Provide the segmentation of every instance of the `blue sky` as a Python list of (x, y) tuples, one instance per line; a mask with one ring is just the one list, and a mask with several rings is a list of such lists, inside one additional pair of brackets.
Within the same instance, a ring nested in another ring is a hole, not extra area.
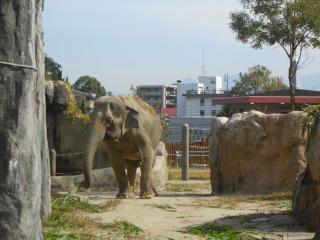
[[(287, 78), (288, 61), (281, 49), (277, 47), (255, 50), (236, 41), (234, 35), (228, 27), (230, 12), (240, 8), (239, 0), (134, 0), (46, 0), (44, 15), (44, 20), (46, 47), (46, 53), (62, 65), (64, 73), (73, 82), (83, 75), (88, 75), (96, 77), (100, 80), (107, 90), (119, 94), (127, 94), (131, 84), (164, 84), (173, 83), (178, 79), (188, 78), (188, 74), (194, 79), (201, 73), (202, 59), (202, 49), (205, 48), (205, 57), (208, 75), (222, 75), (228, 73), (234, 76), (257, 64), (265, 65), (275, 74)], [(306, 53), (310, 63), (299, 72), (303, 88), (320, 88), (320, 50), (310, 50)]]

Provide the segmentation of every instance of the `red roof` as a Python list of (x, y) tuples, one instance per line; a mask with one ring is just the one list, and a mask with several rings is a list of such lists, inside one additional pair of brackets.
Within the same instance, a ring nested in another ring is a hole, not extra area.
[[(212, 102), (214, 105), (218, 105), (239, 104), (283, 104), (290, 103), (290, 96), (244, 96), (240, 97), (229, 97), (213, 98)], [(295, 97), (297, 105), (298, 104), (320, 104), (320, 96), (297, 96)]]
[(175, 108), (161, 108), (161, 114), (171, 116), (176, 116), (177, 112), (177, 109)]

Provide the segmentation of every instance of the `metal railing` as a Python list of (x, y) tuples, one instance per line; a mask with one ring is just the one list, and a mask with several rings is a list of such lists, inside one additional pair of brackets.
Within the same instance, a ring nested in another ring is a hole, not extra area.
[[(208, 144), (204, 143), (198, 143), (196, 144), (190, 144), (189, 147), (189, 165), (190, 167), (201, 168), (205, 168), (209, 167), (209, 151)], [(178, 143), (166, 143), (166, 147), (168, 154), (168, 165), (174, 167), (181, 167), (182, 163), (182, 144)]]

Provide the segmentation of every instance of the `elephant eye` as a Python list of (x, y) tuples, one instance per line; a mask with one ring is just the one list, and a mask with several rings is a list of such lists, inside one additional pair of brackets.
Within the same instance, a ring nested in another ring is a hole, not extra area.
[(114, 110), (114, 106), (111, 102), (109, 106), (112, 111)]

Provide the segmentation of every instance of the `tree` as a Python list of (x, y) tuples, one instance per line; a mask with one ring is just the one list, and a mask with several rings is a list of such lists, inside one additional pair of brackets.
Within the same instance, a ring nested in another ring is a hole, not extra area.
[(63, 80), (62, 66), (53, 59), (47, 56), (45, 56), (45, 65), (46, 76), (47, 78), (49, 72), (51, 75), (51, 80), (57, 81), (58, 80)]
[(318, 31), (319, 25), (316, 24), (320, 17), (306, 5), (313, 3), (313, 8), (320, 6), (320, 1), (316, 0), (240, 0), (244, 10), (231, 13), (231, 20), (230, 27), (235, 34), (236, 32), (236, 38), (241, 42), (250, 44), (254, 49), (260, 49), (263, 45), (272, 46), (279, 45), (285, 52), (289, 60), (289, 65), (288, 76), (291, 93), (291, 100), (292, 110), (295, 110), (295, 91), (296, 87), (295, 78), (298, 67), (300, 66), (302, 53), (304, 49), (311, 46), (316, 47), (320, 47), (319, 38), (320, 36)]
[(282, 78), (276, 76), (272, 76), (272, 72), (263, 66), (257, 65), (249, 69), (247, 73), (240, 73), (239, 75), (240, 79), (237, 81), (235, 81), (235, 86), (231, 90), (232, 95), (240, 96), (260, 93), (273, 91), (278, 90), (287, 89), (287, 86), (283, 83)]
[(135, 85), (131, 85), (130, 87), (130, 91), (129, 89), (131, 95), (134, 96), (138, 96), (138, 91), (136, 86)]
[(73, 86), (74, 89), (77, 90), (87, 93), (92, 93), (96, 94), (97, 97), (106, 96), (106, 90), (96, 78), (88, 76), (82, 76), (77, 80)]
[[(294, 3), (292, 8), (299, 13), (300, 18), (297, 20), (305, 22), (310, 31), (312, 31), (314, 34), (319, 35), (320, 33), (320, 14), (319, 16), (320, 10), (320, 5), (319, 0), (299, 0), (301, 1), (297, 1)], [(320, 44), (319, 38), (315, 38), (314, 41), (316, 41), (312, 44), (315, 45), (319, 46)]]

